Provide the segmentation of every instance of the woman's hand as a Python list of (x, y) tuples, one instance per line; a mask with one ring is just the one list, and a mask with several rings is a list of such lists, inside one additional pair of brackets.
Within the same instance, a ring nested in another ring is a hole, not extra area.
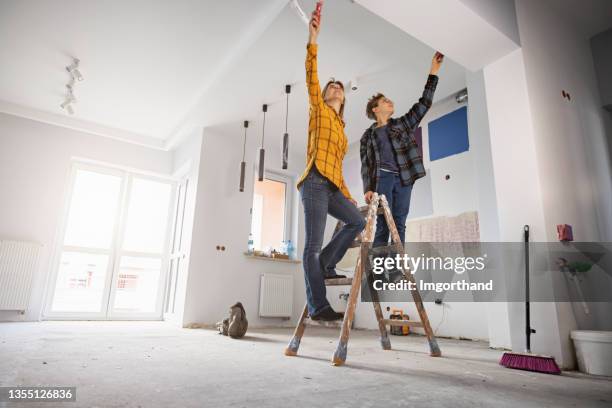
[(311, 18), (309, 26), (309, 42), (310, 44), (314, 44), (316, 43), (320, 28), (320, 16), (316, 14), (317, 13), (313, 11), (311, 15)]
[(369, 191), (365, 193), (364, 198), (367, 204), (370, 204), (370, 202), (374, 193), (373, 191)]

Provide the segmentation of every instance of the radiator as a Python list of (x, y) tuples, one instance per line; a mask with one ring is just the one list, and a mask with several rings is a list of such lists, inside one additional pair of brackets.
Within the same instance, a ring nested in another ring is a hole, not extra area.
[(293, 298), (293, 275), (267, 274), (261, 275), (260, 286), (259, 317), (285, 317), (290, 318), (292, 314)]
[(37, 268), (41, 245), (36, 243), (1, 240), (0, 243), (0, 310), (11, 310), (24, 311), (27, 309), (30, 297), (33, 276)]

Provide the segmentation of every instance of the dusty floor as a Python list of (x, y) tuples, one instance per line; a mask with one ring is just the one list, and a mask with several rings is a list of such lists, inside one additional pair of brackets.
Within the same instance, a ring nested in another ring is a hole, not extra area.
[(298, 357), (285, 357), (282, 353), (291, 331), (287, 329), (252, 330), (244, 340), (234, 340), (218, 335), (214, 331), (173, 328), (158, 322), (44, 322), (40, 323), (0, 323), (0, 386), (29, 385), (61, 385), (77, 387), (77, 402), (59, 404), (49, 403), (22, 403), (0, 406), (87, 407), (365, 407), (592, 407), (612, 407), (612, 378), (597, 378), (571, 372), (556, 376), (506, 369), (497, 365), (501, 352), (488, 349), (485, 343), (465, 341), (439, 340), (444, 358), (430, 358), (423, 337), (391, 337), (394, 350), (383, 352), (379, 347), (375, 331), (352, 331), (347, 366), (331, 367), (329, 360), (335, 347), (338, 331), (325, 328), (308, 328)]

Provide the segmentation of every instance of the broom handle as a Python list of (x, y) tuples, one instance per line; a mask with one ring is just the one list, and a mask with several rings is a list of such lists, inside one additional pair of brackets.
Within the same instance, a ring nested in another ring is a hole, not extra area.
[(529, 226), (525, 224), (524, 229), (524, 235), (525, 257), (525, 293), (526, 299), (525, 303), (526, 323), (526, 352), (531, 354), (530, 342), (531, 332), (532, 334), (530, 323), (530, 305), (529, 300), (530, 296), (529, 291), (529, 232)]

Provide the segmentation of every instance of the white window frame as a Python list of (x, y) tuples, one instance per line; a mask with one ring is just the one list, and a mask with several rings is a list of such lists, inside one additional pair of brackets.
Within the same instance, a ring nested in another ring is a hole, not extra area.
[[(287, 241), (292, 238), (293, 203), (294, 187), (295, 178), (290, 175), (284, 174), (278, 171), (266, 169), (264, 173), (264, 179), (268, 179), (274, 181), (281, 182), (286, 185), (285, 192), (285, 212), (283, 232), (283, 240)], [(255, 192), (254, 186), (258, 179), (258, 169), (255, 167), (252, 192), (250, 204), (251, 218), (252, 223), (252, 218), (253, 204)], [(292, 241), (294, 248), (296, 247), (296, 243)]]
[[(64, 202), (50, 264), (50, 271), (46, 285), (44, 308), (42, 318), (48, 320), (162, 320), (162, 309), (169, 263), (173, 205), (175, 201), (177, 179), (149, 172), (144, 172), (129, 168), (86, 159), (72, 158), (68, 186), (65, 193)], [(73, 247), (64, 245), (64, 241), (69, 213), (78, 170), (91, 171), (121, 177), (122, 181), (119, 198), (120, 202), (118, 206), (119, 213), (115, 221), (110, 249), (96, 249), (84, 247)], [(147, 179), (171, 184), (170, 200), (166, 230), (166, 240), (162, 254), (153, 254), (122, 250), (121, 245), (126, 226), (127, 206), (129, 199), (131, 184), (134, 178)], [(107, 267), (105, 284), (103, 292), (103, 299), (106, 303), (100, 312), (53, 312), (52, 307), (59, 270), (62, 251), (72, 251), (107, 255), (109, 259)], [(155, 311), (149, 313), (113, 312), (112, 307), (116, 293), (110, 289), (116, 286), (119, 276), (119, 263), (122, 256), (157, 258), (161, 259), (161, 265), (158, 292)]]

